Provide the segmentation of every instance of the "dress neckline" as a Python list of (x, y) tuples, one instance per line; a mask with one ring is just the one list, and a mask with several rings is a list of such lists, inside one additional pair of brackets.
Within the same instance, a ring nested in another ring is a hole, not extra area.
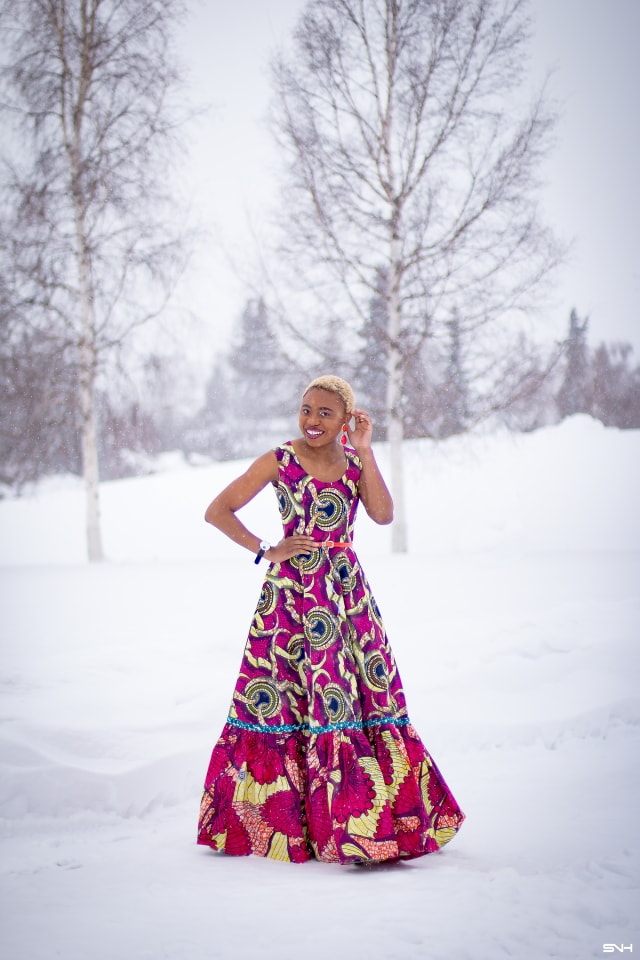
[(284, 446), (289, 447), (294, 458), (298, 465), (303, 471), (305, 475), (315, 482), (330, 485), (343, 482), (351, 465), (349, 456), (345, 448), (344, 453), (346, 464), (344, 471), (341, 476), (333, 480), (324, 480), (315, 476), (309, 472), (300, 460), (296, 452), (292, 441), (288, 441)]

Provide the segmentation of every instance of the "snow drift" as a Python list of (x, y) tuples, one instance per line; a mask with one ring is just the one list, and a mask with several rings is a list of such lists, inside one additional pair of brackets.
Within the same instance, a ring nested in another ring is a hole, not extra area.
[[(204, 508), (215, 492), (243, 468), (241, 462), (180, 469), (103, 485), (103, 522), (108, 563), (93, 568), (84, 563), (82, 491), (76, 481), (46, 483), (29, 498), (0, 502), (2, 638), (2, 728), (0, 732), (0, 814), (2, 818), (3, 956), (17, 958), (210, 960), (257, 948), (263, 958), (324, 957), (330, 950), (354, 958), (573, 960), (601, 956), (604, 943), (638, 944), (637, 922), (640, 705), (637, 694), (640, 624), (640, 432), (610, 430), (587, 418), (577, 418), (527, 436), (505, 435), (408, 444), (410, 554), (391, 556), (388, 531), (359, 517), (356, 546), (380, 606), (401, 672), (411, 717), (469, 818), (458, 836), (441, 854), (379, 870), (224, 859), (195, 846), (197, 807), (209, 751), (222, 727), (262, 575), (249, 556), (203, 523)], [(277, 536), (279, 525), (274, 494), (268, 489), (246, 509), (247, 524), (267, 538)]]

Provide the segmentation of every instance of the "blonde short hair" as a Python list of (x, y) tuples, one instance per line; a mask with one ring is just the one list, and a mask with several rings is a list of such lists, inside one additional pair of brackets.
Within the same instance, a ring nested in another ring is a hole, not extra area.
[(351, 414), (355, 406), (355, 398), (353, 390), (349, 383), (340, 377), (333, 375), (323, 375), (312, 380), (305, 389), (303, 393), (303, 397), (312, 389), (316, 388), (325, 390), (338, 396), (345, 406), (345, 411), (347, 415)]

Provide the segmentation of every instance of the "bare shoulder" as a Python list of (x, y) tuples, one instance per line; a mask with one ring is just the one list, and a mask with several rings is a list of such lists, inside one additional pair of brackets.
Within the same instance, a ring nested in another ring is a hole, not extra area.
[(216, 518), (230, 511), (235, 512), (249, 502), (268, 484), (277, 480), (278, 476), (278, 462), (274, 452), (270, 451), (258, 458), (239, 476), (220, 492), (209, 505), (205, 513), (205, 519), (209, 522), (216, 524)]
[(239, 476), (234, 480), (221, 492), (213, 503), (235, 511), (247, 503), (268, 484), (278, 480), (278, 462), (274, 451), (269, 451), (259, 457)]
[(264, 481), (264, 484), (271, 482), (277, 481), (279, 473), (278, 461), (274, 451), (270, 450), (258, 457), (248, 468), (242, 476), (247, 476)]

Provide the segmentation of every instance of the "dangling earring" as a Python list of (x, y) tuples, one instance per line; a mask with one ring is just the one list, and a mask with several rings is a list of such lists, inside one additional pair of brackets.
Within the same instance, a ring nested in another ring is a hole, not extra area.
[(345, 422), (342, 427), (342, 432), (340, 440), (341, 444), (346, 445), (348, 441), (347, 438), (347, 426)]

